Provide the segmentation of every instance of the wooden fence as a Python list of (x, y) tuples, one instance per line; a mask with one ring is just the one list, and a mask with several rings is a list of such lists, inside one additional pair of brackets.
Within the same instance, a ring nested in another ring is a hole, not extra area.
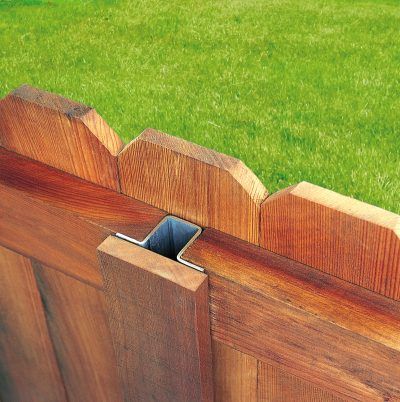
[[(0, 100), (0, 401), (231, 401), (400, 401), (400, 216), (308, 183), (303, 182), (269, 196), (261, 182), (241, 161), (150, 129), (126, 146), (94, 109), (24, 85)], [(181, 258), (204, 269), (203, 273), (125, 240), (120, 235), (143, 243), (169, 213), (205, 228), (199, 237), (188, 246)]]

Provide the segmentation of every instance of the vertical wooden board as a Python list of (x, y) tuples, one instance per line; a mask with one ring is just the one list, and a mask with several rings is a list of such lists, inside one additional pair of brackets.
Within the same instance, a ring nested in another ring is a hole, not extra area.
[(213, 341), (213, 358), (215, 402), (253, 402), (257, 401), (257, 360), (253, 357), (236, 350), (227, 345), (217, 341)]
[(271, 196), (262, 204), (261, 246), (279, 254), (303, 263), (396, 300), (400, 300), (400, 216), (395, 214), (308, 183), (303, 182)]
[(258, 361), (258, 402), (286, 402), (290, 401), (303, 402), (343, 402), (353, 400), (336, 396), (327, 391), (299, 378), (289, 374), (266, 363)]
[(0, 146), (62, 170), (87, 180), (115, 190), (119, 189), (116, 155), (122, 148), (123, 144), (118, 136), (92, 108), (47, 92), (23, 85), (0, 101)]
[(111, 332), (121, 381), (123, 385), (124, 399), (128, 401), (212, 401), (213, 396), (212, 379), (210, 328), (209, 330), (207, 276), (173, 261), (127, 242), (110, 236), (98, 247), (100, 263), (104, 279), (104, 284)]
[(104, 296), (101, 291), (50, 268), (34, 263), (35, 274), (42, 298), (46, 307), (46, 315), (49, 328), (65, 385), (69, 400), (87, 402), (96, 401), (122, 401), (111, 339), (104, 308)]
[(0, 246), (0, 398), (4, 401), (56, 402), (66, 400), (65, 392), (46, 324), (45, 315), (30, 261), (26, 258)]
[(122, 192), (128, 195), (203, 226), (212, 227), (240, 238), (258, 244), (259, 238), (259, 227), (260, 205), (267, 195), (267, 191), (255, 175), (239, 160), (148, 128), (119, 154), (118, 160)]

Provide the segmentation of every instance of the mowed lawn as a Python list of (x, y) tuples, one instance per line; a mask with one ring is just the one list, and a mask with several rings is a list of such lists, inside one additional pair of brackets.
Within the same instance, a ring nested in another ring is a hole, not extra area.
[(305, 0), (153, 1), (0, 1), (0, 96), (24, 82), (93, 105), (126, 142), (149, 126), (240, 158), (257, 174), (271, 192), (305, 180), (399, 213), (400, 167), (400, 3), (396, 1)]

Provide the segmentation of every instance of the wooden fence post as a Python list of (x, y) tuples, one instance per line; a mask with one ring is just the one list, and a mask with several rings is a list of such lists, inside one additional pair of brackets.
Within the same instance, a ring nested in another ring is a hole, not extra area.
[(98, 247), (100, 264), (104, 278), (104, 290), (108, 308), (109, 322), (125, 401), (148, 401), (209, 402), (213, 401), (211, 346), (208, 311), (208, 284), (206, 275), (164, 257), (115, 237), (109, 237)]

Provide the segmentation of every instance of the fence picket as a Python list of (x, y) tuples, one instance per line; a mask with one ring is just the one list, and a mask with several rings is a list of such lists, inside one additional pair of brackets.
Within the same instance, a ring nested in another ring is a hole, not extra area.
[(84, 105), (50, 93), (25, 85), (23, 85), (0, 101), (0, 146), (12, 151), (57, 168), (87, 180), (115, 190), (119, 189), (116, 155), (124, 145), (118, 136), (97, 113), (94, 109)]
[(306, 182), (303, 182), (272, 195), (263, 203), (261, 217), (261, 246), (281, 255), (308, 265), (396, 300), (400, 300), (400, 216), (390, 212)]

